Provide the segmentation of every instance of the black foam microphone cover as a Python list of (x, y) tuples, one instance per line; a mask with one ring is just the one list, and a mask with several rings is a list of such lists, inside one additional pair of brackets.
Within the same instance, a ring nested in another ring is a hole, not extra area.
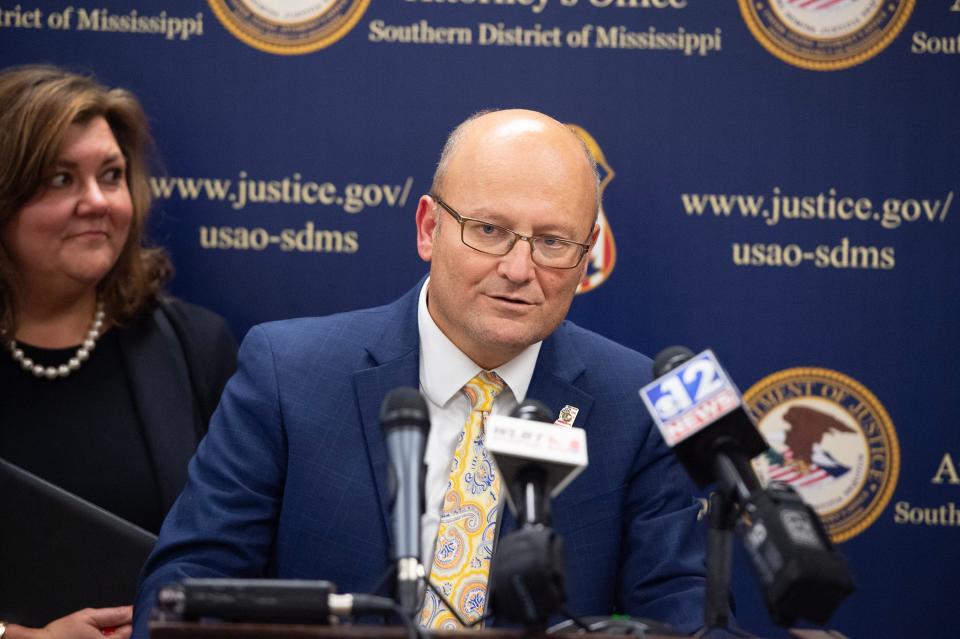
[(500, 541), (492, 568), (491, 581), (491, 608), (498, 617), (529, 627), (544, 626), (551, 615), (558, 613), (564, 605), (566, 596), (562, 539), (548, 527), (529, 527), (513, 531)]

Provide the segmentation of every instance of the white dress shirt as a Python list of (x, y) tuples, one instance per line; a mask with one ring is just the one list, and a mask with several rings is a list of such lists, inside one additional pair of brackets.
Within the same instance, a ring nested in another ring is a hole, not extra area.
[[(449, 479), (451, 464), (459, 437), (471, 408), (466, 395), (461, 392), (462, 387), (483, 369), (457, 348), (435, 323), (427, 308), (428, 278), (420, 292), (418, 308), (418, 327), (420, 339), (419, 370), (419, 387), (427, 401), (431, 424), (425, 451), (426, 476), (425, 485), (425, 512), (421, 521), (421, 540), (422, 560), (426, 574), (430, 572), (443, 501)], [(496, 397), (491, 413), (496, 414), (509, 414), (526, 396), (542, 341), (529, 346), (513, 359), (494, 370), (507, 383), (504, 391)]]

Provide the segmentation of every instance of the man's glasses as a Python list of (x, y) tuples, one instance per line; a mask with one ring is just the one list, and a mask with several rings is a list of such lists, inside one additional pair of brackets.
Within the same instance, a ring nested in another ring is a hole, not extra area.
[(510, 252), (518, 240), (527, 241), (531, 247), (531, 257), (533, 262), (541, 266), (560, 269), (571, 269), (577, 267), (590, 249), (591, 245), (549, 235), (526, 236), (504, 227), (486, 221), (463, 216), (447, 204), (436, 193), (429, 196), (455, 219), (461, 227), (461, 240), (466, 246), (483, 253), (498, 256), (503, 256)]

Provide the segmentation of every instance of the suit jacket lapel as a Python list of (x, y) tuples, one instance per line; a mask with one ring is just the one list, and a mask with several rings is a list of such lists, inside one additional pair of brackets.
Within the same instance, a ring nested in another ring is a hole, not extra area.
[(573, 346), (564, 323), (548, 338), (543, 342), (528, 392), (527, 397), (541, 401), (550, 409), (552, 415), (557, 416), (562, 408), (566, 405), (576, 406), (579, 410), (574, 426), (583, 427), (587, 420), (593, 403), (593, 396), (586, 393), (574, 384), (587, 367), (580, 354)]
[[(555, 419), (566, 404), (574, 406), (579, 409), (573, 426), (585, 429), (594, 400), (593, 396), (578, 388), (574, 383), (587, 367), (580, 354), (573, 346), (563, 322), (554, 333), (543, 342), (531, 382), (526, 397), (544, 402)], [(506, 534), (517, 527), (516, 517), (506, 507), (499, 535)]]
[(131, 326), (118, 331), (118, 338), (133, 399), (156, 475), (163, 509), (168, 510), (179, 495), (186, 481), (188, 464), (197, 445), (194, 410), (191, 400), (191, 391), (185, 369), (178, 361), (169, 342), (155, 325), (152, 315)]
[(390, 495), (388, 476), (389, 460), (379, 416), (380, 407), (386, 395), (392, 390), (400, 386), (419, 387), (419, 334), (417, 320), (417, 304), (422, 282), (396, 302), (387, 307), (384, 313), (380, 337), (366, 348), (372, 365), (354, 372), (354, 382), (372, 471), (377, 489), (384, 522), (387, 522), (387, 533), (391, 548), (393, 545), (393, 528), (388, 524), (391, 520)]

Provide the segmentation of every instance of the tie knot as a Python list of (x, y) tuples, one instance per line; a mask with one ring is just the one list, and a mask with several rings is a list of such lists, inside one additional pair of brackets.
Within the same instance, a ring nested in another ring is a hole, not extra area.
[(469, 381), (462, 389), (466, 395), (471, 404), (471, 410), (476, 411), (489, 412), (492, 408), (493, 402), (495, 398), (503, 389), (505, 385), (504, 381), (494, 372), (488, 371), (482, 371)]

